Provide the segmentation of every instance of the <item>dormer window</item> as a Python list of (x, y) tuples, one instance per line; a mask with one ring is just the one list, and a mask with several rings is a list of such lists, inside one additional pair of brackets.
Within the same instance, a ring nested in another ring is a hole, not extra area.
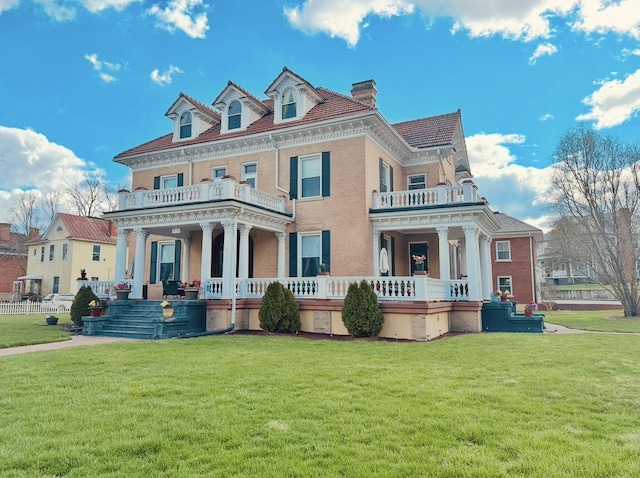
[(232, 101), (229, 106), (228, 111), (228, 128), (229, 130), (241, 128), (241, 105), (239, 101)]
[(297, 112), (296, 107), (297, 103), (297, 99), (295, 91), (293, 88), (289, 88), (282, 94), (282, 119), (296, 118)]
[(190, 112), (184, 112), (180, 118), (180, 139), (186, 138), (190, 138), (192, 134), (192, 116)]

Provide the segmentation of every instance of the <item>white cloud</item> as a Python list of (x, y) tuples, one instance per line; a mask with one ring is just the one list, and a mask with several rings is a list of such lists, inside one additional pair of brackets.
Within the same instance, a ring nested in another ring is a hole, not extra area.
[(591, 107), (590, 112), (578, 116), (575, 120), (582, 121), (596, 121), (594, 127), (597, 129), (609, 128), (620, 124), (632, 117), (640, 111), (640, 68), (622, 80), (616, 79), (602, 82), (599, 89), (594, 92), (589, 96), (583, 99), (582, 103)]
[(180, 73), (184, 73), (180, 68), (170, 65), (169, 69), (164, 72), (165, 73), (160, 74), (159, 70), (155, 69), (151, 72), (150, 77), (153, 82), (161, 86), (164, 86), (172, 83), (173, 75)]
[(640, 39), (640, 10), (637, 6), (637, 0), (495, 0), (488, 2), (472, 0), (304, 0), (301, 5), (284, 9), (284, 14), (292, 26), (307, 33), (324, 32), (333, 37), (343, 38), (350, 46), (355, 46), (359, 40), (361, 28), (368, 24), (366, 17), (373, 15), (384, 17), (406, 15), (418, 10), (429, 19), (447, 17), (453, 21), (452, 33), (466, 29), (470, 37), (484, 37), (496, 35), (515, 40), (529, 41), (550, 38), (553, 34), (551, 18), (560, 18), (570, 25), (574, 30), (589, 34), (611, 32)]
[(2, 11), (7, 11), (17, 6), (18, 5), (20, 0), (0, 0), (0, 13), (4, 12)]
[(139, 2), (142, 0), (80, 0), (80, 3), (89, 11), (93, 13), (97, 13), (105, 10), (111, 8), (115, 9), (117, 11), (121, 11), (131, 4)]
[(554, 115), (550, 114), (551, 113), (547, 113), (543, 115), (538, 120), (542, 122), (554, 119)]
[(385, 18), (413, 13), (413, 6), (410, 2), (403, 0), (307, 0), (303, 5), (290, 8), (284, 7), (284, 14), (292, 26), (305, 32), (311, 34), (324, 31), (332, 37), (342, 38), (352, 47), (356, 45), (360, 36), (360, 28), (368, 26), (368, 22), (363, 25), (366, 16), (375, 15)]
[(622, 51), (622, 55), (626, 57), (627, 56), (640, 56), (640, 48), (634, 49), (624, 48)]
[(100, 77), (103, 81), (108, 83), (116, 80), (116, 78), (112, 75), (103, 71), (104, 69), (114, 71), (120, 70), (121, 66), (120, 64), (102, 61), (99, 60), (97, 54), (93, 53), (94, 54), (87, 54), (83, 57), (90, 62), (95, 70), (98, 72)]
[(550, 56), (556, 53), (558, 50), (556, 46), (550, 43), (545, 43), (538, 45), (531, 57), (529, 59), (529, 64), (534, 65), (539, 57), (546, 55)]
[(43, 135), (29, 129), (22, 129), (0, 126), (0, 153), (4, 154), (4, 162), (0, 166), (0, 221), (7, 221), (10, 207), (17, 196), (23, 191), (32, 189), (43, 192), (77, 178), (82, 178), (84, 172), (89, 166), (85, 161), (77, 157), (71, 150), (50, 141)]
[(205, 38), (207, 30), (209, 29), (207, 15), (204, 13), (195, 13), (194, 10), (207, 8), (202, 0), (170, 0), (166, 7), (162, 9), (157, 3), (146, 11), (158, 19), (158, 26), (172, 33), (177, 29), (181, 30), (192, 38)]

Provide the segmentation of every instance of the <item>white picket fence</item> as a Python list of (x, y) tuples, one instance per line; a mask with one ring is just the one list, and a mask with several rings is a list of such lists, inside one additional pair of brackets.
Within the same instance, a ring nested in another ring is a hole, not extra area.
[(6, 302), (0, 303), (0, 316), (5, 315), (23, 315), (48, 314), (68, 312), (69, 309), (63, 305), (59, 305), (43, 304), (42, 302), (28, 301), (12, 302)]

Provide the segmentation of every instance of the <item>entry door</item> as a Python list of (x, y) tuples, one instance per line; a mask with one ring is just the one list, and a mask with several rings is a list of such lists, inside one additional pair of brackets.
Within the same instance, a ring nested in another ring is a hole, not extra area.
[(429, 264), (428, 245), (425, 241), (421, 243), (410, 243), (409, 248), (409, 257), (411, 276), (415, 273), (416, 269), (416, 265), (412, 258), (415, 255), (423, 255), (426, 257), (424, 270), (427, 272), (429, 271)]

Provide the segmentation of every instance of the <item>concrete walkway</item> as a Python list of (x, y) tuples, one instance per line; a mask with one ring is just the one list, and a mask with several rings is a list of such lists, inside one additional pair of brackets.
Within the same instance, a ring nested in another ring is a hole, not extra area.
[(72, 335), (70, 340), (40, 344), (7, 348), (0, 349), (0, 356), (5, 356), (26, 353), (60, 349), (69, 347), (93, 345), (108, 343), (135, 340), (132, 339), (112, 337), (94, 336)]
[(593, 333), (593, 331), (582, 330), (578, 329), (573, 329), (566, 327), (562, 325), (553, 324), (545, 322), (545, 328), (544, 333), (570, 334), (585, 333)]

